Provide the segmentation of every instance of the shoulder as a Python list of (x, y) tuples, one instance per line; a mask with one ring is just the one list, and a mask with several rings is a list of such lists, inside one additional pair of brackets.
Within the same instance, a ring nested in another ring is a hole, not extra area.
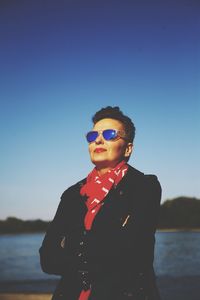
[(57, 210), (57, 214), (61, 211), (65, 211), (65, 210), (69, 205), (72, 206), (77, 204), (79, 202), (73, 200), (77, 199), (75, 200), (80, 199), (80, 191), (81, 187), (84, 183), (86, 179), (83, 179), (68, 187), (61, 195), (59, 204)]
[(129, 169), (127, 173), (127, 178), (124, 182), (124, 190), (126, 189), (129, 198), (134, 207), (142, 211), (146, 214), (147, 213), (146, 219), (151, 218), (156, 220), (159, 211), (161, 199), (161, 186), (158, 179), (156, 175), (152, 174), (145, 174), (129, 165)]
[(128, 179), (135, 179), (143, 181), (147, 183), (153, 183), (151, 184), (158, 183), (158, 179), (156, 175), (152, 174), (146, 174), (135, 168), (130, 165), (127, 166), (129, 166), (127, 174)]
[(86, 182), (86, 178), (85, 178), (81, 180), (67, 188), (62, 194), (61, 196), (61, 200), (69, 196), (70, 194), (79, 193), (81, 188), (85, 183)]
[(149, 197), (152, 198), (158, 202), (156, 203), (160, 203), (161, 199), (162, 191), (160, 183), (156, 175), (148, 174), (149, 175), (145, 175), (145, 194), (148, 194)]
[(136, 184), (138, 188), (143, 189), (149, 193), (150, 192), (154, 194), (158, 194), (158, 196), (161, 195), (161, 186), (157, 176), (153, 174), (145, 174), (142, 172), (129, 165), (129, 167), (126, 178), (126, 183), (131, 186), (136, 186)]

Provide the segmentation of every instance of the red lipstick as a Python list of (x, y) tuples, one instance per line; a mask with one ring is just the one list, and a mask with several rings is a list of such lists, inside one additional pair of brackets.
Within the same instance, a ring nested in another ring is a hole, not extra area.
[(97, 148), (93, 151), (96, 153), (101, 153), (107, 150), (103, 148)]

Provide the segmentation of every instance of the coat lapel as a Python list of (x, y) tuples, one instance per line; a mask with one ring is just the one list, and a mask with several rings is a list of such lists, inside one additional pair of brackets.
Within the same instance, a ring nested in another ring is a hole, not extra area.
[(107, 227), (111, 226), (114, 222), (120, 224), (125, 227), (130, 217), (133, 213), (134, 207), (134, 200), (137, 200), (138, 190), (140, 185), (139, 180), (141, 176), (138, 176), (137, 172), (138, 171), (134, 172), (135, 168), (130, 167), (127, 173), (117, 186), (111, 190), (105, 198), (102, 206), (100, 210), (96, 216), (93, 222), (92, 229), (90, 230), (94, 231), (101, 227)]

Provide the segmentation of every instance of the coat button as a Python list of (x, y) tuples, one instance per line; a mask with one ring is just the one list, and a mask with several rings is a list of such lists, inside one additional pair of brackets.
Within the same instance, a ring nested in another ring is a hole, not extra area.
[(123, 191), (121, 189), (119, 192), (120, 195), (123, 195)]
[(82, 253), (79, 253), (78, 256), (81, 257), (82, 255)]
[(83, 245), (83, 241), (81, 241), (80, 243), (81, 247)]

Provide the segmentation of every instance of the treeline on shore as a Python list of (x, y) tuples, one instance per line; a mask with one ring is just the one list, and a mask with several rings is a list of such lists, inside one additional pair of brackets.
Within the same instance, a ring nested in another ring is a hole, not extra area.
[[(200, 228), (200, 199), (187, 197), (179, 197), (171, 200), (167, 200), (161, 205), (159, 218), (158, 225), (158, 229), (193, 229)], [(9, 217), (5, 220), (0, 220), (0, 234), (11, 233), (23, 233), (42, 232), (46, 231), (50, 221), (44, 221), (39, 219), (35, 220), (29, 220), (25, 221), (14, 217)]]
[(158, 226), (158, 228), (163, 229), (167, 228), (169, 229), (173, 228), (180, 229), (192, 229), (196, 228), (200, 229), (200, 199), (187, 197), (179, 197), (171, 200), (167, 200), (161, 205)]

